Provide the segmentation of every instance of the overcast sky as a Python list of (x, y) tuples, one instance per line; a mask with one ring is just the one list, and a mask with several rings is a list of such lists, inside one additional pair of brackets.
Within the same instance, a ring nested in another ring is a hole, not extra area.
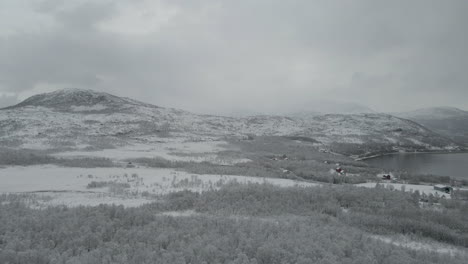
[(452, 106), (468, 109), (468, 1), (442, 0), (381, 0), (354, 1), (310, 0), (189, 0), (43, 0), (0, 0), (0, 106), (10, 105), (33, 94), (71, 87), (93, 89), (133, 98), (158, 105), (185, 109), (197, 112), (224, 113), (243, 110), (258, 112), (289, 109), (296, 110), (321, 100), (359, 103), (380, 111), (400, 111), (432, 106)]

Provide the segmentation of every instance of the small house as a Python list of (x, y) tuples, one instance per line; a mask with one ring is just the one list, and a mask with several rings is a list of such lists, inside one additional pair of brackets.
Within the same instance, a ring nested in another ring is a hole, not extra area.
[(391, 180), (392, 178), (390, 174), (384, 174), (382, 177), (383, 180)]
[(434, 190), (435, 190), (447, 193), (452, 193), (453, 189), (451, 186), (444, 185), (440, 185), (441, 184), (437, 185), (434, 185)]

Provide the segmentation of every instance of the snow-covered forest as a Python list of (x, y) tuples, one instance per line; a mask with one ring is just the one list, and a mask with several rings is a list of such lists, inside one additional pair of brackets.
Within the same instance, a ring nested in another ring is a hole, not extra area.
[[(103, 205), (95, 207), (52, 207), (41, 210), (31, 209), (27, 202), (35, 197), (31, 195), (0, 195), (0, 263), (265, 263), (466, 263), (467, 254), (461, 249), (468, 245), (468, 209), (465, 204), (444, 199), (436, 210), (419, 206), (419, 193), (410, 194), (380, 188), (370, 189), (346, 186), (340, 187), (294, 187), (284, 188), (266, 184), (235, 184), (221, 189), (200, 194), (187, 191), (173, 193), (163, 197), (161, 202), (133, 208), (111, 205)], [(417, 247), (418, 243), (432, 246), (439, 251)], [(403, 244), (400, 237), (406, 237), (412, 243)], [(396, 238), (383, 242), (379, 237)]]

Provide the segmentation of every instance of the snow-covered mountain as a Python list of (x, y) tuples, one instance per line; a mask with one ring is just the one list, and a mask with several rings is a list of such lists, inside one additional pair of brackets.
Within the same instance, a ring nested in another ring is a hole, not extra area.
[(408, 112), (398, 113), (394, 113), (393, 115), (415, 121), (434, 131), (452, 139), (462, 144), (468, 145), (468, 112), (454, 107), (435, 107), (433, 108), (426, 108)]
[(65, 90), (60, 90), (49, 93), (38, 94), (30, 97), (16, 105), (5, 108), (6, 109), (12, 109), (31, 106), (44, 107), (56, 110), (63, 111), (79, 112), (82, 111), (86, 112), (110, 110), (111, 111), (117, 111), (134, 106), (139, 106), (143, 105), (147, 107), (157, 107), (127, 98), (120, 97), (106, 93), (83, 89), (63, 89)]
[(181, 110), (159, 107), (130, 99), (93, 91), (76, 89), (72, 90), (63, 90), (34, 96), (16, 105), (0, 110), (0, 145), (18, 148), (67, 148), (74, 149), (81, 148), (96, 149), (117, 147), (128, 144), (139, 143), (149, 144), (176, 138), (190, 140), (211, 140), (226, 137), (244, 138), (248, 135), (300, 136), (310, 138), (316, 141), (316, 145), (330, 150), (351, 155), (366, 155), (370, 153), (403, 150), (435, 150), (452, 149), (456, 147), (451, 141), (411, 121), (383, 114), (360, 114), (350, 115), (334, 114), (299, 117), (271, 116), (267, 115), (238, 118), (195, 114)]

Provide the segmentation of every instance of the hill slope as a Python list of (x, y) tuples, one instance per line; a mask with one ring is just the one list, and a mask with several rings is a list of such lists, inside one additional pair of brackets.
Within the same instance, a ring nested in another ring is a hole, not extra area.
[(468, 146), (468, 112), (457, 108), (449, 107), (437, 107), (431, 108), (421, 109), (409, 112), (399, 113), (393, 114), (397, 116), (415, 121), (434, 131), (452, 139), (457, 142)]
[(92, 90), (62, 90), (51, 93), (36, 95), (14, 106), (0, 110), (0, 145), (18, 148), (68, 148), (72, 149), (85, 148), (96, 149), (118, 147), (124, 145), (138, 143), (150, 144), (174, 139), (193, 140), (211, 140), (227, 137), (245, 138), (249, 135), (296, 136), (309, 138), (318, 147), (349, 155), (364, 156), (380, 152), (407, 151), (447, 150), (457, 148), (451, 141), (411, 121), (383, 114), (366, 114), (346, 115), (334, 114), (302, 117), (258, 116), (239, 118), (199, 115), (177, 109), (163, 108), (129, 99), (93, 91)]
[(32, 107), (32, 106), (49, 108), (58, 111), (65, 111), (78, 112), (83, 111), (87, 112), (108, 110), (111, 111), (121, 110), (133, 106), (137, 106), (156, 107), (132, 99), (120, 97), (102, 92), (97, 92), (92, 90), (78, 89), (63, 89), (65, 90), (60, 90), (49, 93), (38, 94), (30, 97), (16, 105), (5, 108), (6, 109), (15, 109), (25, 107)]

